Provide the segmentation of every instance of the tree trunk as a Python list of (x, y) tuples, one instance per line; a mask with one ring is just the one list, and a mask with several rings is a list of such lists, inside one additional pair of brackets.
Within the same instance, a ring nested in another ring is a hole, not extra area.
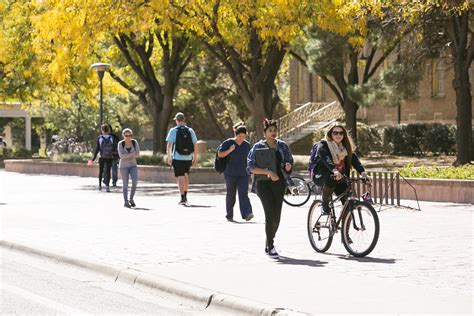
[(348, 99), (346, 99), (344, 105), (346, 127), (352, 138), (355, 144), (357, 144), (357, 112), (359, 107), (358, 104)]
[(259, 140), (263, 138), (263, 125), (262, 123), (264, 118), (272, 119), (273, 111), (274, 109), (272, 97), (272, 88), (270, 85), (269, 87), (257, 88), (255, 91), (253, 101), (251, 106), (252, 112), (253, 122), (253, 126), (255, 133), (255, 140)]
[(453, 87), (456, 93), (457, 123), (456, 141), (457, 147), (457, 157), (455, 165), (461, 165), (469, 163), (472, 157), (471, 155), (472, 137), (472, 97), (470, 89), (469, 72), (468, 67), (465, 67), (466, 62), (460, 58), (455, 58), (455, 66), (454, 64), (455, 77), (453, 81)]
[(159, 152), (166, 153), (166, 142), (165, 140), (171, 118), (171, 114), (173, 107), (173, 101), (174, 89), (165, 89), (164, 94), (162, 106), (155, 105), (154, 109), (153, 124), (153, 154), (157, 154)]

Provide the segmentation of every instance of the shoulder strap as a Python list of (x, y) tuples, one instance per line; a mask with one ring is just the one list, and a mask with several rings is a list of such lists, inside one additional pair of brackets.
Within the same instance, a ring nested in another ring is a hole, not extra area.
[[(136, 150), (136, 142), (133, 138), (132, 140), (132, 144), (135, 150)], [(125, 148), (125, 141), (123, 141), (122, 144), (122, 148)]]

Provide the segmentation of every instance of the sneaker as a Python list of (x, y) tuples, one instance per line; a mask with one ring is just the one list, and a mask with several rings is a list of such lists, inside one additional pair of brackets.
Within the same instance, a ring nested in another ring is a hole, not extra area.
[(269, 250), (268, 254), (270, 257), (270, 258), (274, 259), (278, 259), (279, 257), (279, 256), (274, 246), (273, 248)]
[(267, 246), (266, 245), (265, 250), (265, 252), (268, 256), (269, 250)]
[(129, 208), (131, 207), (131, 204), (127, 201), (125, 201), (124, 206), (124, 207)]
[(321, 210), (321, 215), (330, 215), (330, 210), (329, 206), (322, 205)]
[(98, 191), (102, 191), (102, 187), (100, 184), (97, 188)]
[(110, 192), (110, 187), (108, 186), (106, 186), (106, 192)]
[(115, 187), (117, 187), (117, 183), (115, 181), (112, 186)]
[(187, 204), (187, 200), (182, 200), (177, 204), (180, 205), (186, 205)]
[(253, 213), (251, 213), (246, 217), (246, 221), (249, 221), (254, 218), (254, 217)]
[(136, 205), (133, 199), (131, 199), (130, 198), (129, 203), (131, 207), (135, 207)]
[(224, 216), (226, 217), (227, 221), (232, 222), (233, 222), (233, 217), (228, 215)]

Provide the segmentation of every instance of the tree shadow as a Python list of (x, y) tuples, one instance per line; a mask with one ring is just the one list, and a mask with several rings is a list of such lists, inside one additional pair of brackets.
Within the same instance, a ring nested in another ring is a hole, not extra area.
[(297, 265), (315, 267), (324, 267), (328, 262), (321, 261), (317, 260), (303, 259), (298, 259), (285, 256), (279, 256), (279, 259), (277, 259), (278, 264)]
[[(146, 186), (140, 186), (140, 182), (137, 188), (137, 192), (140, 192), (141, 195), (150, 196), (166, 196), (175, 195), (179, 197), (179, 193), (177, 185), (169, 183), (165, 184), (146, 184)], [(226, 194), (226, 189), (225, 184), (211, 184), (209, 185), (191, 185), (188, 191), (189, 194), (202, 195)], [(97, 189), (97, 185), (83, 185), (78, 189), (81, 190), (88, 191)], [(113, 192), (122, 192), (122, 186), (118, 186), (111, 188)]]

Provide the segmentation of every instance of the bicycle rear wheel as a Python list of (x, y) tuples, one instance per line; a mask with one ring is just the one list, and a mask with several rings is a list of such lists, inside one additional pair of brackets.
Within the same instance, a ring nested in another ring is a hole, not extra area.
[(299, 177), (291, 177), (294, 183), (294, 186), (285, 188), (284, 202), (291, 206), (301, 206), (305, 204), (309, 200), (311, 192), (308, 182), (307, 184), (304, 179)]
[(330, 221), (331, 221), (330, 216), (321, 216), (321, 201), (315, 200), (311, 206), (308, 213), (307, 224), (307, 231), (310, 243), (315, 251), (319, 252), (323, 252), (327, 251), (330, 247), (332, 243), (333, 237), (331, 230)]
[(378, 216), (374, 208), (369, 204), (365, 202), (355, 201), (351, 210), (346, 213), (343, 219), (342, 228), (342, 242), (347, 251), (352, 255), (356, 257), (363, 257), (368, 255), (375, 247), (377, 243), (380, 229)]

